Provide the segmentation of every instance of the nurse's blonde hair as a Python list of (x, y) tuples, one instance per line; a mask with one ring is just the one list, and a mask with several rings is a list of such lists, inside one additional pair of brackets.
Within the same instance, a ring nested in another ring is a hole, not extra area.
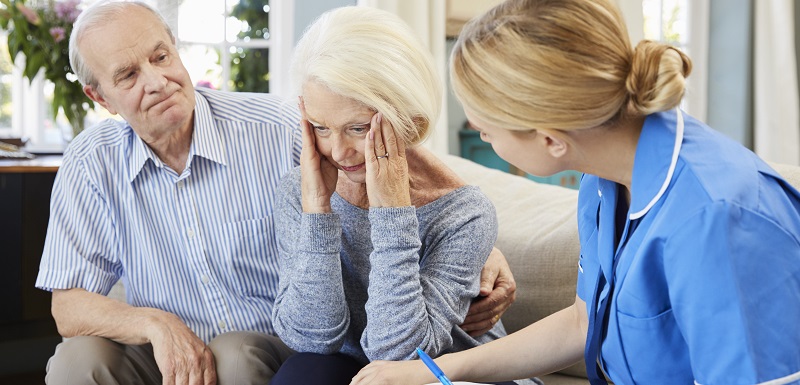
[(453, 49), (450, 64), (453, 89), (461, 103), (479, 118), (490, 124), (513, 130), (549, 129), (568, 130), (590, 128), (612, 123), (622, 116), (640, 116), (671, 109), (679, 104), (685, 90), (685, 79), (691, 71), (691, 60), (678, 49), (661, 43), (644, 40), (632, 49), (624, 22), (616, 6), (609, 0), (508, 0), (468, 23), (461, 33)]
[(306, 82), (313, 81), (325, 86), (335, 93), (355, 100), (382, 114), (386, 120), (392, 124), (398, 136), (408, 144), (417, 144), (427, 137), (438, 118), (441, 107), (443, 85), (435, 69), (431, 55), (409, 26), (397, 16), (375, 8), (350, 6), (339, 8), (326, 12), (307, 28), (295, 49), (291, 64), (292, 81), (299, 94)]

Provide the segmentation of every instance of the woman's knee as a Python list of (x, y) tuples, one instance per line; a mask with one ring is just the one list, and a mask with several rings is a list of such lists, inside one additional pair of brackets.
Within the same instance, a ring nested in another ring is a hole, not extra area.
[(325, 355), (313, 353), (298, 353), (288, 359), (280, 369), (269, 385), (300, 384), (339, 385), (345, 385), (350, 383), (352, 378), (364, 365), (353, 358), (342, 354)]

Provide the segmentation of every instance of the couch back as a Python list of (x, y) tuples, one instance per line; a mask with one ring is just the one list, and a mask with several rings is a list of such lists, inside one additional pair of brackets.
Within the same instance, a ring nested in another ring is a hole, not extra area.
[(499, 223), (499, 232), (496, 246), (504, 253), (513, 271), (517, 285), (517, 300), (504, 315), (502, 320), (509, 334), (573, 303), (576, 295), (577, 265), (580, 251), (577, 228), (577, 191), (557, 186), (537, 183), (525, 178), (482, 166), (465, 159), (449, 155), (439, 156), (450, 167), (470, 184), (479, 186), (495, 205)]

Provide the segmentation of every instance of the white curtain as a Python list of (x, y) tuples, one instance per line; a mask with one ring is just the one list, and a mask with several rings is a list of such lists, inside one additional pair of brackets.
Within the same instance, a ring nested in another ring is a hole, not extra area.
[[(419, 37), (431, 52), (444, 86), (444, 76), (446, 76), (445, 27), (446, 14), (445, 0), (358, 0), (357, 5), (379, 8), (396, 14), (411, 26), (412, 30), (417, 31)], [(443, 94), (442, 109), (435, 130), (425, 144), (431, 150), (442, 153), (448, 153), (448, 142), (446, 100)], [(444, 95), (448, 94), (449, 90), (445, 90)]]
[(794, 0), (759, 0), (755, 2), (754, 63), (754, 149), (759, 156), (769, 161), (796, 165), (800, 165), (800, 120), (796, 60), (794, 16)]

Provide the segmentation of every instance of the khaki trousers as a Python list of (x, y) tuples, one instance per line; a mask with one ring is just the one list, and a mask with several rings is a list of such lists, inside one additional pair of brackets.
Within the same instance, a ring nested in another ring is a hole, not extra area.
[[(162, 385), (162, 377), (155, 361), (151, 345), (125, 345), (100, 337), (81, 336), (67, 339), (56, 347), (55, 355), (48, 361), (45, 382), (49, 385), (76, 385), (95, 384), (110, 385), (114, 384), (127, 385), (139, 384), (144, 385)], [(295, 352), (284, 344), (279, 338), (268, 334), (253, 332), (229, 332), (220, 335), (210, 342), (209, 346), (215, 358), (216, 368), (219, 385), (268, 384), (283, 362)]]

